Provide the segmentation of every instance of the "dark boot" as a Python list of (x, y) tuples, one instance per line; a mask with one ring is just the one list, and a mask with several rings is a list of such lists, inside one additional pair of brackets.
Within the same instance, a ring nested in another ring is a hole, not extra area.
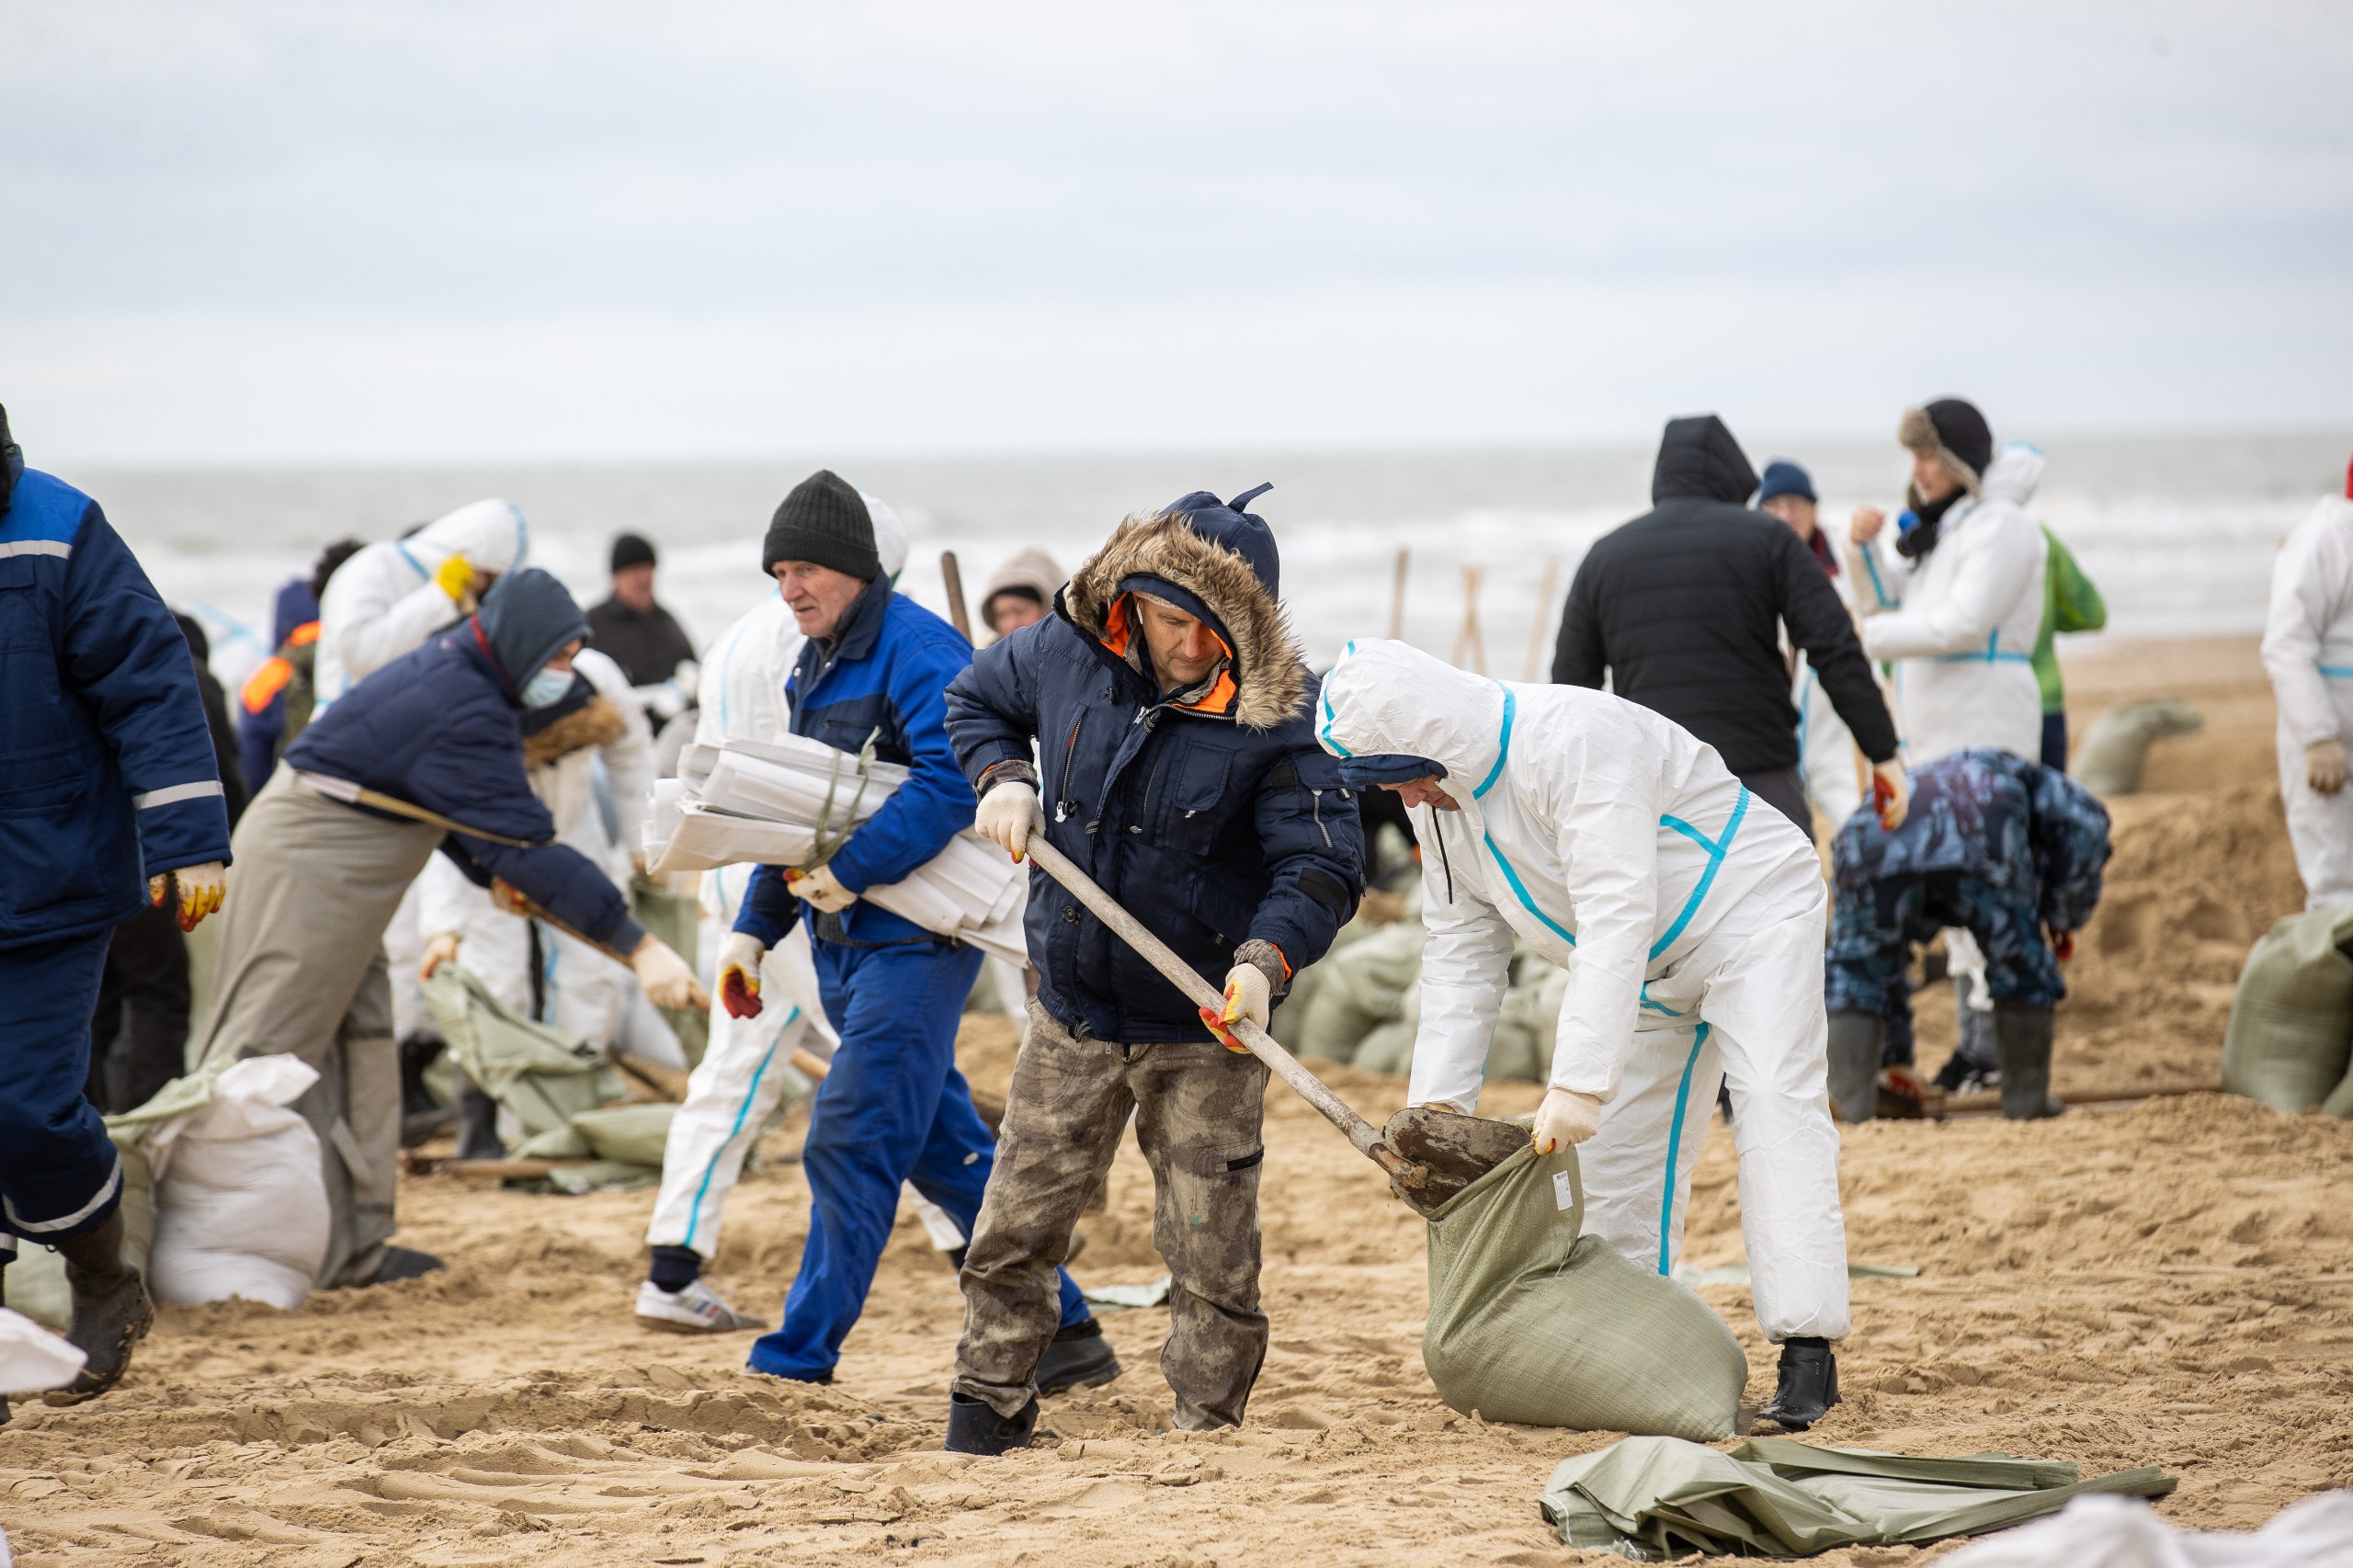
[(1835, 1351), (1823, 1337), (1803, 1336), (1788, 1339), (1782, 1346), (1775, 1397), (1759, 1414), (1761, 1419), (1773, 1421), (1788, 1431), (1803, 1431), (1821, 1419), (1831, 1407), (1840, 1403)]
[(1002, 1417), (988, 1403), (953, 1392), (945, 1447), (946, 1451), (994, 1457), (1030, 1443), (1039, 1414), (1038, 1403), (1033, 1396), (1014, 1417)]
[(43, 1395), (51, 1405), (75, 1404), (103, 1393), (119, 1383), (128, 1369), (133, 1346), (147, 1334), (153, 1318), (153, 1303), (140, 1272), (122, 1259), (124, 1222), (119, 1208), (96, 1230), (56, 1244), (66, 1262), (66, 1275), (72, 1299), (72, 1313), (66, 1338), (87, 1354), (85, 1365), (67, 1387)]
[(497, 1101), (468, 1081), (460, 1091), (460, 1139), (457, 1157), (462, 1160), (503, 1159), (506, 1152), (496, 1134)]
[(1828, 1091), (1840, 1119), (1850, 1123), (1871, 1119), (1878, 1103), (1878, 1079), (1886, 1031), (1885, 1021), (1878, 1016), (1858, 1010), (1841, 1009), (1828, 1015)]
[(423, 1034), (412, 1034), (399, 1041), (398, 1051), (402, 1085), (403, 1119), (401, 1139), (403, 1148), (414, 1147), (449, 1130), (456, 1122), (455, 1113), (437, 1099), (426, 1083), (426, 1074), (445, 1048), (443, 1040)]
[(1999, 1086), (2003, 1116), (2009, 1119), (2036, 1119), (2062, 1115), (2066, 1107), (2049, 1093), (2054, 1023), (2053, 1009), (2048, 1006), (1996, 1001), (1994, 1017), (1995, 1043), (2000, 1075)]
[(1123, 1369), (1108, 1340), (1103, 1336), (1099, 1324), (1091, 1318), (1059, 1330), (1043, 1353), (1035, 1370), (1034, 1381), (1040, 1395), (1051, 1395), (1074, 1388), (1100, 1386), (1116, 1380)]

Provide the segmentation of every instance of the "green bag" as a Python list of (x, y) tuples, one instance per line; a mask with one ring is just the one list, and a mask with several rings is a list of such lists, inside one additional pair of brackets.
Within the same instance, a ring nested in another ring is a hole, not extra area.
[(2060, 1510), (2071, 1497), (2092, 1491), (2156, 1498), (2173, 1491), (2175, 1481), (2150, 1466), (2083, 1482), (2072, 1462), (2027, 1460), (1997, 1453), (1958, 1459), (1936, 1459), (1817, 1447), (1781, 1437), (1756, 1437), (1726, 1453), (1670, 1437), (1635, 1437), (1558, 1465), (1540, 1500), (1541, 1511), (1568, 1547), (1605, 1549), (1634, 1561), (1657, 1562), (1692, 1554), (1796, 1557), (1854, 1545), (1916, 1545), (1997, 1529)]
[(1372, 1071), (1395, 1071), (1395, 1067), (1359, 1062), (1359, 1052), (1369, 1034), (1398, 1018), (1405, 994), (1418, 978), (1427, 931), (1417, 921), (1401, 921), (1377, 930), (1324, 959), (1318, 968), (1322, 972), (1301, 1027), (1297, 1053), (1364, 1066)]
[(665, 1103), (634, 1103), (610, 1106), (576, 1114), (570, 1122), (595, 1158), (652, 1167), (658, 1172), (663, 1165), (667, 1138), (677, 1106)]
[(1748, 1369), (1739, 1343), (1708, 1305), (1685, 1287), (1627, 1262), (1597, 1237), (1579, 1237), (1585, 1206), (1574, 1152), (1566, 1147), (1541, 1158), (1526, 1146), (1444, 1205), (1428, 1224), (1429, 1313), (1423, 1344), (1426, 1365), (1439, 1394), (1452, 1408), (1493, 1421), (1715, 1440), (1732, 1437)]
[(2254, 944), (2238, 983), (2222, 1051), (2222, 1079), (2227, 1089), (2292, 1115), (2320, 1105), (2337, 1117), (2353, 1116), (2353, 1076), (2347, 1072), (2353, 1056), (2353, 962), (2341, 949), (2353, 938), (2353, 904), (2283, 918)]
[(423, 984), (423, 992), (453, 1058), (477, 1085), (517, 1116), (528, 1139), (568, 1126), (573, 1117), (622, 1097), (622, 1087), (615, 1071), (589, 1047), (546, 1026), (513, 1017), (492, 997), (481, 982), (457, 963), (447, 963)]
[[(692, 970), (699, 967), (698, 951), (702, 909), (699, 900), (643, 878), (634, 879), (629, 890), (632, 917), (676, 952)], [(659, 1012), (676, 1035), (690, 1068), (699, 1065), (708, 1048), (710, 1019), (703, 1010), (660, 1008)]]

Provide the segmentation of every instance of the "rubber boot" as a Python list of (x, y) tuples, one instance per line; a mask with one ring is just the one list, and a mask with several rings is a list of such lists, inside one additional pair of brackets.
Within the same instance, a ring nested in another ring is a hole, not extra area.
[(1039, 1414), (1038, 1402), (1033, 1396), (1014, 1417), (1002, 1417), (988, 1403), (953, 1392), (945, 1446), (946, 1451), (994, 1457), (1031, 1443)]
[(1840, 1403), (1836, 1355), (1826, 1339), (1799, 1335), (1782, 1343), (1775, 1397), (1759, 1414), (1760, 1418), (1775, 1422), (1787, 1431), (1803, 1431), (1824, 1416), (1830, 1407)]
[(498, 1159), (505, 1157), (506, 1152), (496, 1134), (497, 1102), (469, 1081), (463, 1084), (460, 1096), (460, 1139), (457, 1157), (462, 1160)]
[(1099, 1386), (1116, 1380), (1123, 1370), (1110, 1345), (1102, 1334), (1099, 1324), (1091, 1318), (1059, 1330), (1041, 1355), (1033, 1379), (1040, 1395), (1051, 1395), (1074, 1388)]
[(1995, 1042), (2000, 1074), (1999, 1087), (2003, 1116), (2009, 1119), (2036, 1119), (2062, 1115), (2066, 1107), (2049, 1093), (2054, 1023), (2053, 1009), (2049, 1006), (1996, 1001), (1994, 1017)]
[(67, 1338), (88, 1356), (84, 1368), (66, 1388), (44, 1394), (46, 1403), (68, 1406), (94, 1398), (118, 1384), (127, 1370), (133, 1347), (153, 1324), (153, 1307), (142, 1274), (123, 1260), (124, 1225), (119, 1207), (97, 1229), (55, 1245), (66, 1261), (66, 1276), (73, 1302)]
[(1878, 1077), (1886, 1032), (1885, 1021), (1875, 1014), (1843, 1008), (1828, 1016), (1828, 1090), (1840, 1119), (1850, 1123), (1871, 1119), (1878, 1103)]

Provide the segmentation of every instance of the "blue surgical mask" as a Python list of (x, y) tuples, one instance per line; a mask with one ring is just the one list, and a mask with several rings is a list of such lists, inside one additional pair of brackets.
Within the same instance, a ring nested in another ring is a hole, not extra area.
[(545, 708), (559, 702), (571, 689), (574, 677), (573, 672), (542, 667), (526, 685), (520, 695), (521, 703), (529, 708)]

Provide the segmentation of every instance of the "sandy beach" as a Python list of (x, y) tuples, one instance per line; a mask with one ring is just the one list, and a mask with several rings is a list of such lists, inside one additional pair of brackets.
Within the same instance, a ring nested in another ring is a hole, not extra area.
[[(1536, 1509), (1552, 1465), (1615, 1436), (1487, 1425), (1448, 1410), (1432, 1392), (1418, 1355), (1427, 1300), (1420, 1222), (1303, 1103), (1277, 1086), (1269, 1096), (1264, 1222), (1272, 1349), (1244, 1429), (1208, 1436), (1162, 1432), (1168, 1398), (1154, 1364), (1166, 1313), (1147, 1308), (1104, 1314), (1128, 1373), (1114, 1385), (1051, 1402), (1038, 1449), (993, 1461), (938, 1453), (961, 1299), (917, 1223), (903, 1220), (833, 1388), (783, 1384), (742, 1371), (745, 1338), (687, 1339), (643, 1332), (630, 1316), (650, 1191), (561, 1198), (484, 1190), (439, 1175), (404, 1185), (402, 1239), (448, 1257), (446, 1274), (362, 1293), (322, 1294), (290, 1315), (241, 1303), (165, 1310), (123, 1388), (82, 1408), (24, 1407), (0, 1435), (0, 1517), (22, 1562), (369, 1565), (891, 1562), (1176, 1565), (1615, 1562), (1559, 1547)], [(1917, 1278), (1859, 1278), (1840, 1405), (1812, 1439), (1924, 1454), (2009, 1453), (2075, 1460), (2087, 1474), (2157, 1463), (2180, 1480), (2162, 1513), (2182, 1526), (2253, 1528), (2291, 1500), (2353, 1477), (2353, 1126), (2202, 1094), (2077, 1111), (2055, 1122), (1874, 1123), (1846, 1131), (1841, 1176), (1854, 1261), (1917, 1267)], [(2071, 968), (2055, 1069), (2062, 1090), (2214, 1079), (2234, 980), (2251, 939), (2302, 903), (2273, 783), (2270, 699), (2249, 639), (2109, 645), (2071, 667), (2076, 733), (2106, 705), (2141, 696), (2188, 697), (2207, 725), (2153, 752), (2143, 794), (2119, 801), (2107, 897)], [(772, 1317), (801, 1248), (806, 1194), (796, 1166), (773, 1158), (738, 1190), (713, 1272), (742, 1304)], [(1153, 1280), (1149, 1176), (1131, 1142), (1077, 1269), (1088, 1284)], [(1707, 1267), (1742, 1256), (1730, 1136), (1717, 1125), (1698, 1174), (1686, 1259)], [(1751, 1403), (1770, 1393), (1773, 1363), (1739, 1284), (1701, 1288), (1749, 1350)], [(968, 1022), (962, 1055), (977, 1085), (1001, 1089), (1012, 1061), (1011, 1024)], [(1402, 1103), (1404, 1081), (1331, 1068), (1326, 1078), (1376, 1120)], [(1922, 1064), (1933, 1071), (1953, 1039), (1942, 992), (1920, 997)], [(1819, 1560), (1883, 1568), (1941, 1553), (1876, 1548)], [(1534, 1085), (1493, 1091), (1490, 1115), (1532, 1108)], [(790, 1123), (767, 1147), (782, 1156), (799, 1135)]]

